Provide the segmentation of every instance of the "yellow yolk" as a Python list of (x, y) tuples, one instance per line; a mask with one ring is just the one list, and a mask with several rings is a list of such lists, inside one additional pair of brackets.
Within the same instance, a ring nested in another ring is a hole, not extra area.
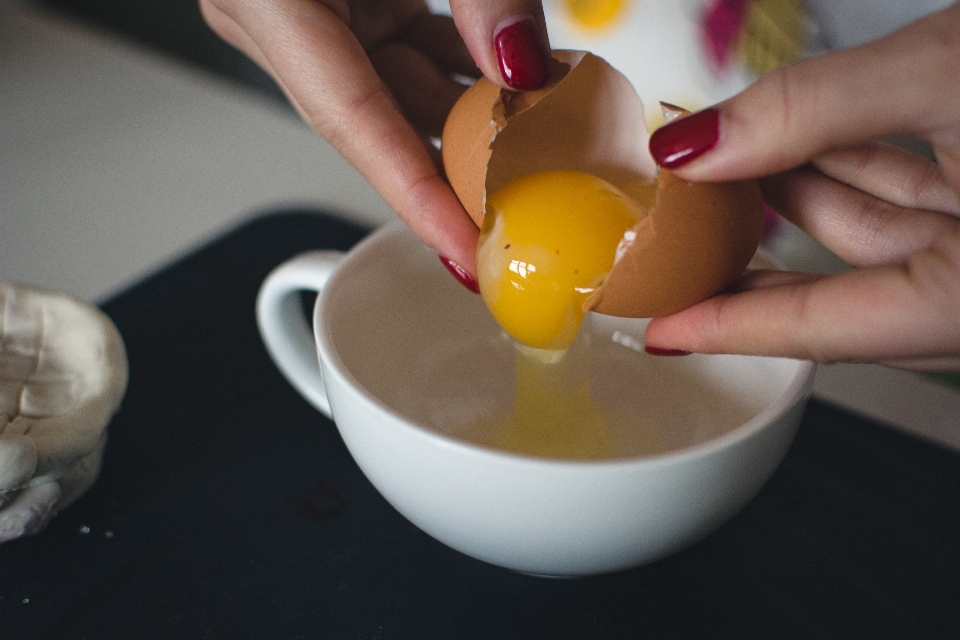
[(612, 268), (617, 247), (625, 232), (644, 215), (643, 209), (614, 186), (595, 176), (573, 171), (547, 171), (517, 178), (488, 197), (477, 257), (479, 287), (485, 303), (501, 327), (518, 342), (539, 349), (563, 350), (576, 338), (583, 316), (582, 304)]
[(516, 385), (514, 403), (485, 417), (459, 435), (466, 440), (519, 454), (562, 459), (603, 459), (614, 455), (615, 447), (611, 437), (608, 419), (594, 404), (590, 390), (590, 352), (586, 344), (578, 342), (576, 346), (566, 351), (545, 352), (521, 347), (516, 350)]
[(572, 459), (599, 459), (608, 457), (614, 452), (606, 419), (594, 404), (590, 391), (589, 353), (570, 353), (556, 354), (556, 359), (543, 357), (544, 353), (531, 353), (522, 349), (517, 352), (516, 370), (517, 382), (515, 401), (505, 426), (496, 433), (494, 446), (517, 453), (545, 457)]
[(577, 25), (590, 29), (594, 29), (608, 26), (617, 20), (625, 7), (627, 0), (564, 0), (564, 4), (570, 16)]
[(609, 418), (594, 405), (590, 389), (590, 353), (588, 342), (578, 341), (579, 347), (568, 349), (575, 342), (584, 314), (583, 303), (613, 267), (617, 247), (625, 233), (645, 215), (645, 208), (607, 182), (589, 174), (572, 171), (548, 171), (519, 177), (488, 197), (477, 257), (479, 286), (486, 305), (501, 327), (519, 344), (516, 354), (516, 390), (513, 404), (478, 421), (461, 434), (465, 439), (521, 454), (570, 459), (599, 459), (613, 455)]

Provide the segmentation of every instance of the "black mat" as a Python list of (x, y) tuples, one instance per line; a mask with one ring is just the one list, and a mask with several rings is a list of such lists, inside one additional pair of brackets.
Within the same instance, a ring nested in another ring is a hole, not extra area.
[(105, 304), (127, 341), (131, 371), (128, 394), (112, 425), (103, 474), (95, 488), (36, 537), (0, 546), (0, 637), (4, 639), (283, 638), (429, 639), (634, 638), (957, 638), (960, 628), (960, 457), (819, 402), (812, 403), (786, 461), (758, 498), (727, 525), (695, 547), (653, 565), (614, 575), (578, 580), (547, 580), (522, 576), (466, 558), (420, 532), (384, 502), (352, 462), (334, 428), (288, 386), (267, 357), (255, 328), (253, 305), (258, 285), (271, 267), (306, 248), (349, 248), (365, 230), (309, 212), (261, 217)]

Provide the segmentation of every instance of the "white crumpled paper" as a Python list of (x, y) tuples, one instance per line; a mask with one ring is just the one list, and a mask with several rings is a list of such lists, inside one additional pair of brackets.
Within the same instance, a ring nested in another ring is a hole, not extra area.
[(119, 405), (127, 384), (127, 359), (121, 336), (108, 317), (90, 304), (63, 294), (18, 285), (0, 284), (0, 543), (41, 531), (53, 516), (87, 491), (93, 484), (99, 472), (105, 442), (107, 424)]

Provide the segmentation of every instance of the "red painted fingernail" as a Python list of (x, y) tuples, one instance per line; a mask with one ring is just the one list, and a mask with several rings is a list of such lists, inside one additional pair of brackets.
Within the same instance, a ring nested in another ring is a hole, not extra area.
[(668, 169), (678, 168), (697, 158), (714, 147), (719, 140), (719, 111), (715, 108), (710, 108), (673, 121), (657, 129), (651, 136), (649, 142), (649, 149), (652, 156), (659, 165)]
[(505, 24), (494, 35), (494, 45), (501, 74), (507, 85), (516, 90), (525, 91), (539, 89), (547, 85), (551, 78), (551, 58), (535, 21), (529, 16)]
[(663, 348), (648, 345), (645, 346), (645, 350), (648, 354), (656, 356), (680, 356), (689, 355), (692, 353), (687, 350)]
[(479, 287), (477, 281), (461, 266), (447, 257), (440, 255), (439, 258), (442, 263), (453, 276), (465, 287), (472, 292), (476, 294), (480, 293)]

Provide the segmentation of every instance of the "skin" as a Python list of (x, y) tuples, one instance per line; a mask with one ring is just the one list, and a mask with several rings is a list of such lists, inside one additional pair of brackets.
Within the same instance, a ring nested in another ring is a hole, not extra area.
[[(906, 368), (943, 371), (960, 370), (960, 67), (960, 5), (955, 5), (873, 43), (813, 59), (768, 74), (738, 96), (720, 104), (720, 138), (715, 147), (675, 172), (687, 180), (714, 181), (760, 177), (765, 200), (777, 211), (815, 237), (855, 268), (832, 278), (805, 274), (757, 273), (746, 276), (732, 292), (711, 299), (672, 316), (652, 320), (647, 333), (648, 345), (704, 353), (742, 353), (796, 357), (821, 361), (878, 362)], [(875, 140), (903, 134), (918, 136), (933, 147), (936, 163)]]
[[(866, 46), (817, 57), (768, 74), (741, 94), (720, 104), (720, 138), (714, 148), (675, 172), (684, 179), (702, 181), (760, 178), (766, 202), (850, 263), (854, 270), (837, 276), (763, 272), (750, 273), (730, 291), (674, 315), (652, 320), (647, 332), (648, 346), (697, 352), (778, 355), (821, 361), (877, 362), (915, 369), (960, 370), (960, 66), (960, 8), (959, 4)], [(482, 74), (502, 86), (492, 40), (499, 27), (523, 15), (533, 16), (545, 34), (540, 2), (493, 0), (451, 1), (454, 21), (428, 16), (424, 3), (401, 0), (199, 0), (210, 27), (269, 71), (303, 116), (348, 159), (425, 242), (474, 274), (477, 231), (441, 174), (434, 151), (424, 137), (438, 134), (444, 117), (463, 89), (447, 73)], [(938, 162), (934, 163), (876, 140), (905, 133), (930, 142)]]
[(480, 72), (503, 87), (492, 39), (500, 26), (525, 15), (534, 17), (546, 34), (540, 3), (515, 0), (453, 1), (450, 6), (455, 20), (430, 14), (423, 0), (200, 0), (200, 10), (212, 30), (263, 67), (276, 81), (305, 120), (327, 139), (365, 178), (407, 224), (431, 247), (461, 265), (469, 274), (476, 274), (475, 255), (478, 231), (442, 175), (434, 148), (427, 137), (439, 135), (448, 112), (465, 87), (451, 78), (451, 73), (477, 77)]

